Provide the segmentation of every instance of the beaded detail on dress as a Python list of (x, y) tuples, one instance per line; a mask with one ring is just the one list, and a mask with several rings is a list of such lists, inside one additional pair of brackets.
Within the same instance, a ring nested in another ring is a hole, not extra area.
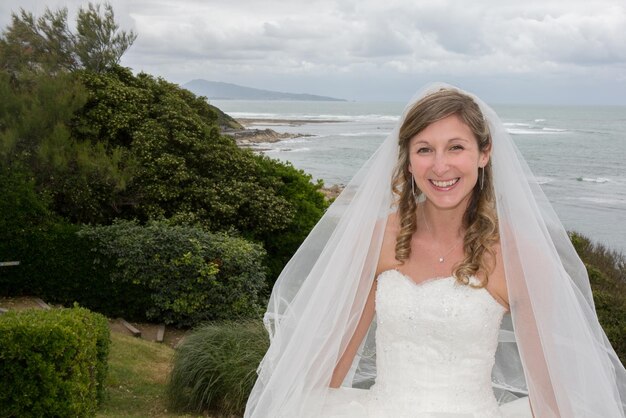
[[(501, 320), (506, 310), (485, 288), (475, 288), (457, 283), (454, 277), (437, 278), (418, 283), (397, 270), (387, 270), (379, 275), (376, 296), (376, 363), (377, 375), (375, 383), (369, 390), (342, 388), (331, 394), (329, 402), (335, 405), (326, 410), (324, 417), (350, 417), (437, 418), (442, 417), (503, 418), (492, 390), (491, 377)], [(472, 277), (472, 283), (478, 283), (478, 278)]]

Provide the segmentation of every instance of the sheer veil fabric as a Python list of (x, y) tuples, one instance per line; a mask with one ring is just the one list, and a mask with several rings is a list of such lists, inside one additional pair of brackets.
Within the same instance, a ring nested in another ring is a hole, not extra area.
[[(511, 309), (502, 322), (492, 379), (494, 393), (501, 404), (529, 394), (535, 418), (626, 418), (626, 372), (598, 322), (586, 269), (574, 250), (562, 224), (496, 113), (478, 98), (466, 92), (478, 103), (489, 125), (493, 140), (492, 165), (501, 243)], [(438, 83), (427, 86), (414, 96), (397, 125), (333, 203), (283, 270), (273, 289), (264, 319), (272, 343), (257, 370), (258, 377), (249, 398), (244, 416), (249, 418), (284, 417), (319, 417), (335, 365), (353, 335), (373, 282), (387, 216), (394, 211), (390, 179), (398, 156), (398, 132), (406, 113), (414, 103), (429, 93), (452, 86)], [(374, 320), (343, 386), (366, 388), (372, 384), (376, 375), (375, 365)]]

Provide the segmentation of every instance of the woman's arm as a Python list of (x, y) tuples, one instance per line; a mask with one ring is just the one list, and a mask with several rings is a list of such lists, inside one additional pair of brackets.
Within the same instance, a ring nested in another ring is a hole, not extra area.
[(360, 345), (366, 335), (374, 316), (375, 310), (375, 297), (377, 281), (374, 280), (367, 298), (362, 314), (355, 331), (338, 363), (335, 367), (329, 387), (336, 388), (340, 387), (351, 366)]

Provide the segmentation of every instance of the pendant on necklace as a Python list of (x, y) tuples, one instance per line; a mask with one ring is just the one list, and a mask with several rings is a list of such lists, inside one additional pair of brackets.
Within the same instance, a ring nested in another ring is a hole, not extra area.
[(443, 263), (444, 262), (444, 258), (442, 257), (440, 257), (439, 260), (440, 263)]

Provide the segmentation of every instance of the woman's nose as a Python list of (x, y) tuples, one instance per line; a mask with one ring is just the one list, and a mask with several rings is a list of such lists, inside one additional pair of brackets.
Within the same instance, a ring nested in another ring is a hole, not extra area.
[(439, 176), (443, 176), (448, 169), (448, 162), (446, 157), (445, 154), (440, 153), (436, 153), (434, 158), (432, 170), (435, 175)]

